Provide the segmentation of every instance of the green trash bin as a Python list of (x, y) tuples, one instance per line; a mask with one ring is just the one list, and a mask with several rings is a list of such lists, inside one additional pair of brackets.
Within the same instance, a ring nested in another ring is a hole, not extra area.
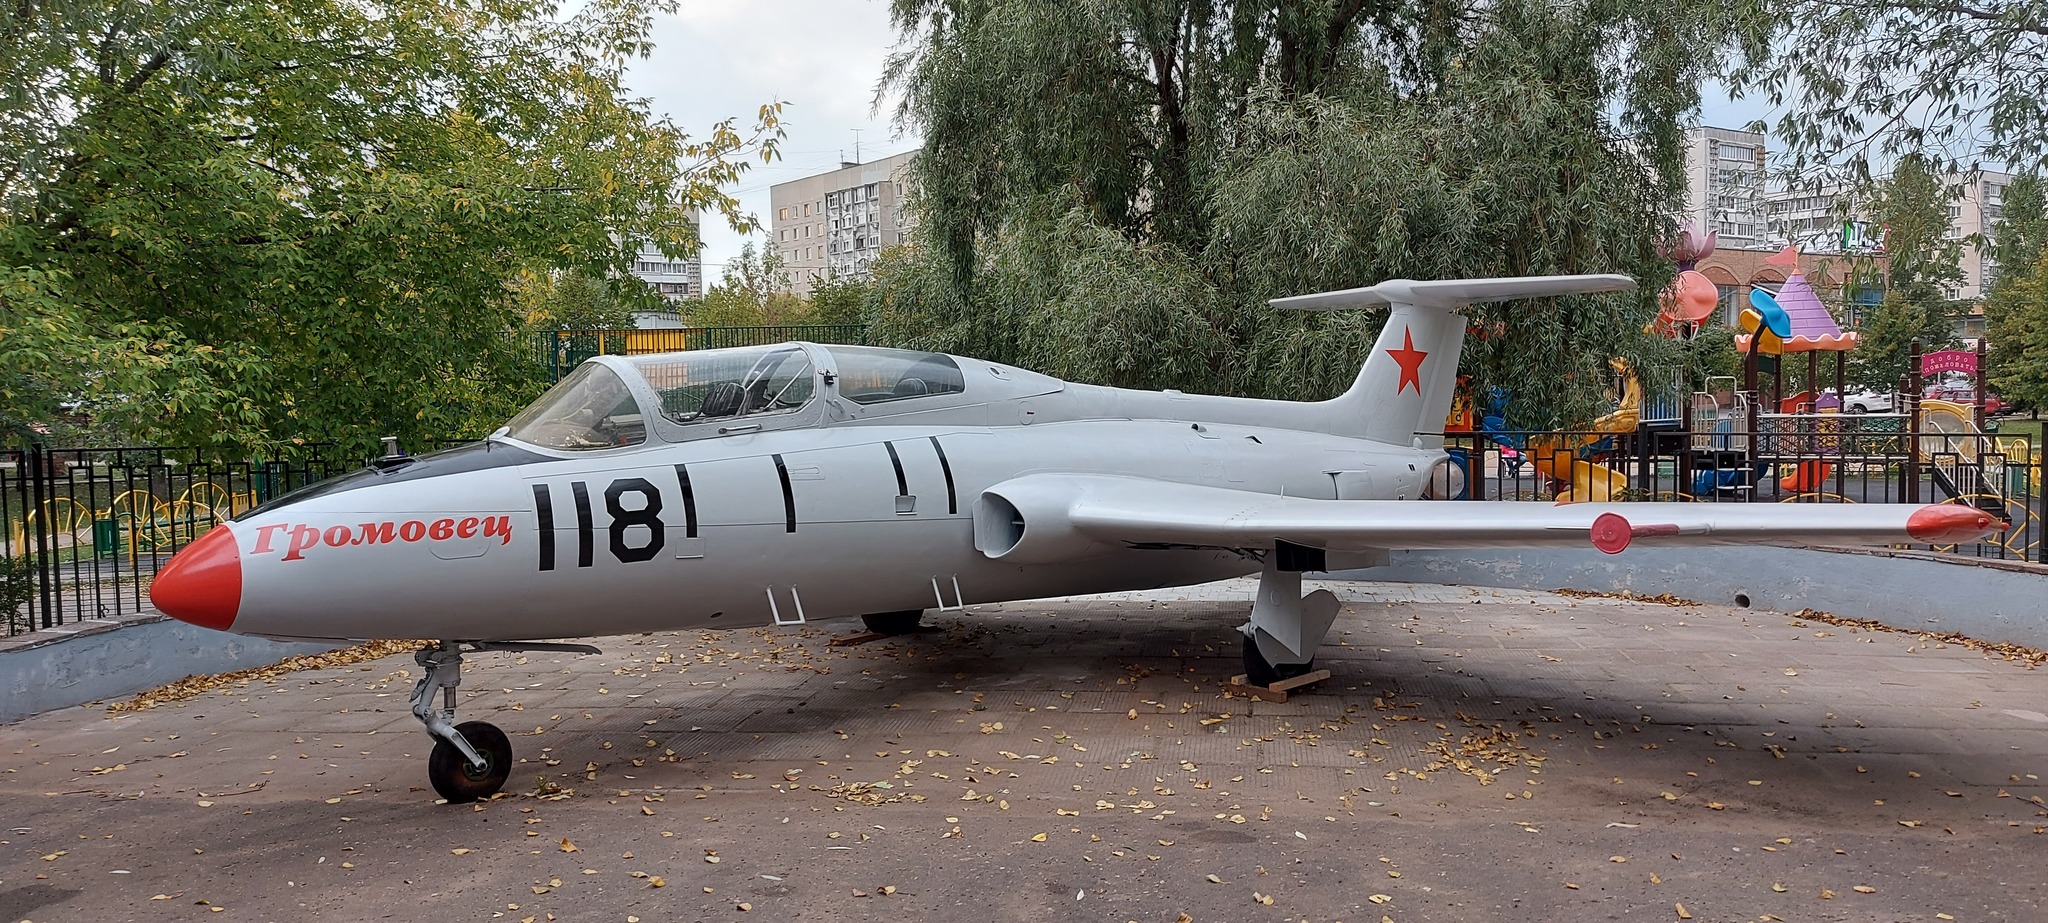
[(93, 545), (95, 557), (110, 557), (118, 555), (121, 550), (121, 538), (120, 525), (117, 519), (95, 519), (92, 525)]

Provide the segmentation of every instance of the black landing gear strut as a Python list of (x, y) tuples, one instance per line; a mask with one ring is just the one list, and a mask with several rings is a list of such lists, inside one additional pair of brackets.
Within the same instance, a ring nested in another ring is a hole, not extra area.
[[(450, 803), (467, 803), (499, 793), (509, 776), (513, 755), (508, 738), (499, 728), (487, 722), (473, 721), (455, 725), (456, 695), (464, 653), (491, 651), (545, 651), (596, 654), (600, 650), (589, 645), (533, 642), (482, 642), (446, 641), (428, 645), (414, 657), (423, 670), (411, 696), (412, 711), (437, 741), (427, 763), (432, 787)], [(442, 706), (436, 710), (432, 702), (436, 690), (442, 691)]]

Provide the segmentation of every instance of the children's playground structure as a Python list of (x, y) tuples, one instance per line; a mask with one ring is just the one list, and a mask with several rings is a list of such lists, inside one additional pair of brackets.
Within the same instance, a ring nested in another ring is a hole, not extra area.
[[(1916, 344), (1890, 413), (1846, 413), (1838, 396), (1846, 393), (1846, 353), (1856, 345), (1857, 333), (1842, 331), (1796, 267), (1778, 291), (1750, 290), (1737, 322), (1742, 373), (1689, 387), (1675, 379), (1645, 387), (1636, 370), (1619, 361), (1610, 363), (1615, 375), (1613, 409), (1579, 428), (1547, 432), (1517, 431), (1512, 425), (1512, 390), (1496, 386), (1463, 396), (1447, 426), (1447, 440), (1466, 475), (1458, 496), (1467, 499), (1547, 499), (1566, 502), (1654, 499), (1711, 502), (1945, 502), (1971, 505), (2004, 516), (2014, 524), (2001, 543), (1968, 550), (1987, 556), (2042, 559), (2036, 484), (2043, 462), (2031, 437), (1997, 435), (1987, 430), (1984, 349), (1922, 353)], [(1683, 272), (1662, 297), (1663, 312), (1652, 329), (1683, 336), (1718, 310), (1718, 291), (1688, 264), (1712, 249), (1712, 238), (1689, 231), (1668, 252), (1678, 258)], [(1939, 375), (1968, 375), (1975, 381), (1976, 404), (1922, 399), (1923, 386)], [(1787, 389), (1787, 365), (1803, 363), (1802, 389)], [(1817, 387), (1832, 371), (1833, 387)]]

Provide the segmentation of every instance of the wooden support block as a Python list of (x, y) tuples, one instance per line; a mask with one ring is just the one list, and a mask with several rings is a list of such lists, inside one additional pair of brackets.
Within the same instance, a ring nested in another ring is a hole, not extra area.
[(1233, 676), (1223, 687), (1226, 694), (1245, 696), (1259, 700), (1279, 703), (1287, 701), (1291, 691), (1326, 680), (1333, 674), (1328, 670), (1318, 670), (1263, 686), (1248, 685), (1248, 676), (1244, 674)]
[(859, 645), (887, 638), (888, 635), (872, 632), (867, 632), (859, 634), (829, 639), (828, 646), (834, 647)]

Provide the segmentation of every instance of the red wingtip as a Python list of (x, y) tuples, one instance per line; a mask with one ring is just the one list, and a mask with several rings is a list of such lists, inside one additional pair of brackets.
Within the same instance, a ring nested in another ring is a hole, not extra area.
[(228, 631), (237, 617), (242, 593), (242, 576), (238, 543), (227, 525), (218, 525), (180, 551), (156, 574), (149, 591), (151, 602), (157, 609), (174, 618), (211, 629)]
[(1910, 514), (1905, 530), (1915, 541), (1931, 544), (1950, 544), (1975, 540), (2005, 527), (2003, 523), (1987, 512), (1967, 506), (1955, 505), (1930, 505), (1919, 509)]
[(1595, 548), (1609, 555), (1618, 554), (1627, 548), (1633, 536), (1633, 530), (1627, 519), (1618, 513), (1606, 512), (1596, 517), (1589, 530), (1590, 538)]

